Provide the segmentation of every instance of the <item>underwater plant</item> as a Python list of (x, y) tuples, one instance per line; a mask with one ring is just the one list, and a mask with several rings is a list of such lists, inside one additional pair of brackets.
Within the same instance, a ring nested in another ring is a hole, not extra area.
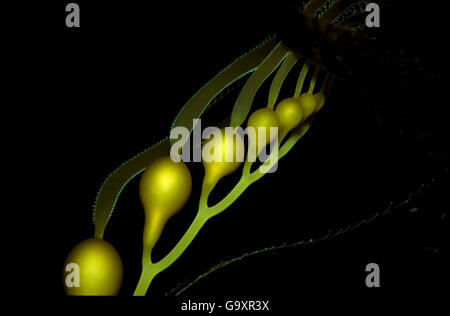
[[(296, 12), (296, 23), (303, 26), (301, 34), (293, 34), (288, 37), (276, 34), (270, 37), (250, 52), (242, 56), (218, 74), (195, 94), (180, 111), (172, 125), (172, 129), (180, 126), (193, 130), (192, 120), (201, 118), (212, 106), (216, 106), (216, 100), (232, 86), (243, 84), (231, 113), (225, 114), (226, 126), (239, 127), (244, 125), (261, 128), (279, 127), (279, 133), (275, 148), (269, 155), (278, 155), (276, 161), (285, 156), (306, 133), (331, 94), (333, 82), (337, 76), (347, 71), (348, 60), (354, 57), (353, 51), (348, 51), (346, 45), (353, 47), (357, 41), (365, 42), (365, 38), (354, 32), (364, 29), (365, 6), (368, 1), (307, 1), (302, 8), (303, 14)], [(127, 161), (110, 175), (103, 184), (96, 199), (94, 211), (95, 234), (92, 243), (103, 240), (105, 230), (121, 192), (131, 180), (141, 174), (140, 185), (140, 198), (145, 211), (145, 222), (143, 238), (142, 275), (133, 295), (145, 295), (154, 277), (168, 268), (182, 255), (200, 230), (209, 220), (223, 212), (244, 193), (247, 188), (265, 175), (261, 168), (271, 169), (273, 160), (268, 159), (252, 172), (252, 162), (249, 158), (244, 162), (240, 180), (221, 201), (212, 206), (208, 205), (208, 198), (221, 179), (237, 171), (242, 165), (237, 162), (203, 162), (205, 174), (196, 217), (182, 238), (168, 254), (157, 262), (153, 262), (151, 254), (168, 220), (183, 208), (190, 196), (192, 188), (192, 179), (188, 168), (184, 162), (173, 162), (169, 156), (171, 146), (176, 140), (166, 138), (157, 144)], [(243, 140), (238, 137), (229, 139), (211, 139), (215, 146), (230, 148), (236, 155), (245, 150)], [(264, 83), (274, 73), (267, 98), (267, 104), (251, 112), (255, 97)], [(279, 100), (279, 95), (287, 77), (300, 64), (300, 70), (296, 75), (296, 84), (289, 97)], [(102, 293), (94, 287), (90, 293), (88, 288), (86, 294), (117, 294), (117, 283)], [(119, 283), (122, 273), (121, 264), (115, 263), (113, 269)], [(248, 145), (258, 143), (258, 139), (248, 138)], [(78, 262), (75, 257), (69, 256), (69, 262)], [(266, 136), (267, 145), (273, 140)], [(335, 43), (343, 44), (334, 48)], [(207, 142), (202, 146), (213, 145)], [(329, 233), (324, 239), (332, 237)]]

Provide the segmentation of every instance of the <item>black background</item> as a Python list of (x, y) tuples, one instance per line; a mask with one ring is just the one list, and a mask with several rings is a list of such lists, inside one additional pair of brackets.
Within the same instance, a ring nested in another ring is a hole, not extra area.
[[(401, 2), (381, 24), (390, 41), (405, 50), (408, 60), (420, 59), (419, 66), (411, 68), (403, 84), (396, 66), (382, 75), (373, 75), (367, 83), (338, 82), (334, 93), (308, 134), (280, 163), (279, 170), (257, 182), (232, 206), (205, 226), (182, 257), (154, 280), (148, 293), (154, 304), (168, 302), (166, 309), (175, 310), (191, 296), (198, 301), (237, 299), (270, 299), (274, 310), (285, 304), (293, 308), (303, 299), (329, 294), (371, 291), (365, 288), (365, 266), (371, 262), (379, 263), (381, 271), (381, 287), (386, 289), (428, 291), (444, 286), (448, 280), (448, 172), (446, 157), (448, 122), (444, 109), (444, 14), (437, 5), (411, 2)], [(36, 101), (25, 113), (32, 129), (26, 145), (37, 154), (27, 160), (27, 166), (35, 165), (33, 183), (39, 188), (38, 215), (32, 224), (46, 240), (40, 247), (31, 247), (33, 256), (45, 265), (46, 290), (35, 293), (63, 296), (62, 270), (65, 257), (75, 244), (93, 235), (92, 208), (97, 192), (106, 177), (123, 162), (168, 135), (172, 121), (183, 104), (205, 83), (237, 57), (253, 47), (274, 31), (282, 20), (270, 6), (255, 3), (153, 3), (98, 1), (77, 1), (81, 9), (81, 29), (67, 29), (64, 23), (66, 2), (28, 6), (22, 19), (12, 24), (24, 29), (14, 40), (25, 47), (19, 51), (25, 71), (18, 73), (18, 81), (32, 86), (24, 96)], [(141, 238), (144, 214), (138, 198), (138, 177), (123, 191), (104, 237), (116, 247), (124, 263), (124, 280), (120, 295), (131, 296), (140, 274)], [(335, 238), (309, 245), (265, 252), (231, 264), (207, 276), (176, 299), (163, 297), (179, 284), (190, 282), (216, 264), (262, 248), (322, 237), (328, 230), (337, 231), (384, 210), (391, 201), (398, 203), (435, 178), (430, 189), (406, 206), (369, 224)], [(203, 172), (201, 164), (189, 164), (194, 180), (192, 196), (186, 208), (169, 222), (154, 252), (155, 257), (164, 255), (180, 238), (195, 214)], [(231, 189), (236, 178), (232, 176), (220, 184), (212, 198), (218, 199)], [(412, 137), (429, 131), (424, 141), (412, 140), (400, 133), (400, 128)]]

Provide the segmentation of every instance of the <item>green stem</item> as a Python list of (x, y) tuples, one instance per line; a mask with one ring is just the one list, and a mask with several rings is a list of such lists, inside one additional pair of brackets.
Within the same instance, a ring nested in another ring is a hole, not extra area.
[(229, 194), (223, 199), (218, 203), (212, 207), (199, 211), (208, 215), (208, 219), (220, 213), (230, 206), (230, 205), (236, 201), (238, 197), (242, 194), (253, 181), (251, 179), (249, 175), (244, 175)]
[(161, 260), (155, 264), (158, 268), (160, 272), (166, 269), (177, 260), (190, 244), (203, 226), (209, 218), (199, 211), (197, 215), (192, 223), (189, 228), (175, 247), (170, 251), (168, 255)]
[(203, 209), (207, 209), (208, 207), (207, 202), (208, 204), (208, 199), (210, 194), (214, 188), (218, 181), (215, 179), (211, 180), (206, 178), (206, 175), (203, 181), (201, 194), (199, 204), (199, 210)]
[(300, 94), (309, 69), (309, 65), (306, 61), (305, 64), (303, 66), (299, 75), (295, 90), (294, 94), (294, 98), (298, 98)]
[(151, 282), (155, 276), (166, 269), (178, 259), (190, 244), (208, 219), (203, 213), (199, 212), (190, 226), (182, 238), (175, 247), (171, 250), (169, 254), (157, 263), (152, 263), (147, 261), (143, 264), (143, 268), (142, 273), (134, 294), (136, 296), (140, 296), (145, 295)]
[(104, 229), (102, 229), (95, 227), (94, 237), (96, 238), (103, 239), (104, 233)]
[(155, 264), (150, 263), (142, 267), (143, 268), (142, 273), (140, 279), (133, 295), (136, 296), (145, 296), (146, 293), (150, 284), (155, 276), (160, 272), (155, 268), (157, 268)]
[(242, 178), (248, 176), (250, 173), (251, 167), (253, 163), (253, 161), (251, 161), (248, 153), (247, 158), (246, 160), (245, 160), (243, 169), (242, 174)]
[(312, 77), (310, 83), (309, 91), (307, 91), (311, 94), (313, 94), (314, 88), (317, 80), (319, 69), (319, 68), (320, 67), (316, 66)]

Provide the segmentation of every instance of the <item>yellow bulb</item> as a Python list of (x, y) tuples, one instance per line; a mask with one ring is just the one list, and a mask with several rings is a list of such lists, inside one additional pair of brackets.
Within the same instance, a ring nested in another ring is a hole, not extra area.
[(185, 204), (188, 200), (192, 189), (192, 180), (190, 172), (184, 162), (173, 162), (169, 156), (165, 156), (157, 159), (149, 165), (142, 175), (140, 182), (140, 198), (144, 208), (145, 213), (144, 240), (144, 249), (149, 252), (157, 242), (168, 219), (177, 213)]
[(323, 93), (320, 92), (314, 95), (316, 99), (316, 108), (315, 112), (319, 111), (323, 106), (325, 102), (325, 95), (324, 97)]
[(295, 98), (286, 98), (279, 103), (275, 110), (278, 118), (280, 127), (279, 130), (279, 140), (283, 139), (286, 134), (303, 121), (304, 117), (304, 111), (299, 99)]
[(203, 159), (203, 163), (205, 170), (205, 180), (211, 184), (215, 184), (223, 177), (235, 171), (239, 167), (243, 160), (245, 149), (244, 143), (242, 137), (238, 134), (233, 132), (231, 133), (225, 131), (225, 129), (220, 129), (220, 135), (215, 136), (204, 144), (203, 151), (217, 158), (210, 161)]
[(313, 94), (309, 93), (304, 93), (299, 96), (299, 101), (304, 113), (304, 119), (307, 119), (310, 115), (316, 111), (317, 100), (315, 96)]
[(261, 108), (252, 113), (248, 121), (247, 126), (255, 129), (256, 134), (254, 136), (251, 132), (249, 135), (249, 140), (251, 145), (258, 144), (259, 139), (258, 134), (258, 128), (265, 128), (265, 141), (263, 144), (264, 146), (271, 142), (276, 135), (270, 135), (270, 127), (279, 127), (279, 121), (276, 113), (272, 109), (266, 108)]
[(123, 269), (122, 262), (119, 255), (115, 249), (110, 243), (98, 238), (90, 238), (81, 242), (74, 247), (69, 254), (65, 262), (63, 275), (64, 279), (65, 290), (68, 295), (91, 295), (96, 296), (117, 295), (121, 286), (123, 274)]

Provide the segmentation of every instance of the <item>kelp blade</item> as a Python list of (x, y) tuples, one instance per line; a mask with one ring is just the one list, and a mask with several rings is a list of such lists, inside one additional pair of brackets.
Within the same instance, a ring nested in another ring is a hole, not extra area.
[(251, 108), (256, 93), (262, 84), (280, 64), (286, 57), (290, 50), (280, 42), (270, 53), (259, 66), (255, 72), (251, 75), (242, 89), (236, 101), (231, 115), (230, 126), (235, 127), (240, 126), (245, 120)]

